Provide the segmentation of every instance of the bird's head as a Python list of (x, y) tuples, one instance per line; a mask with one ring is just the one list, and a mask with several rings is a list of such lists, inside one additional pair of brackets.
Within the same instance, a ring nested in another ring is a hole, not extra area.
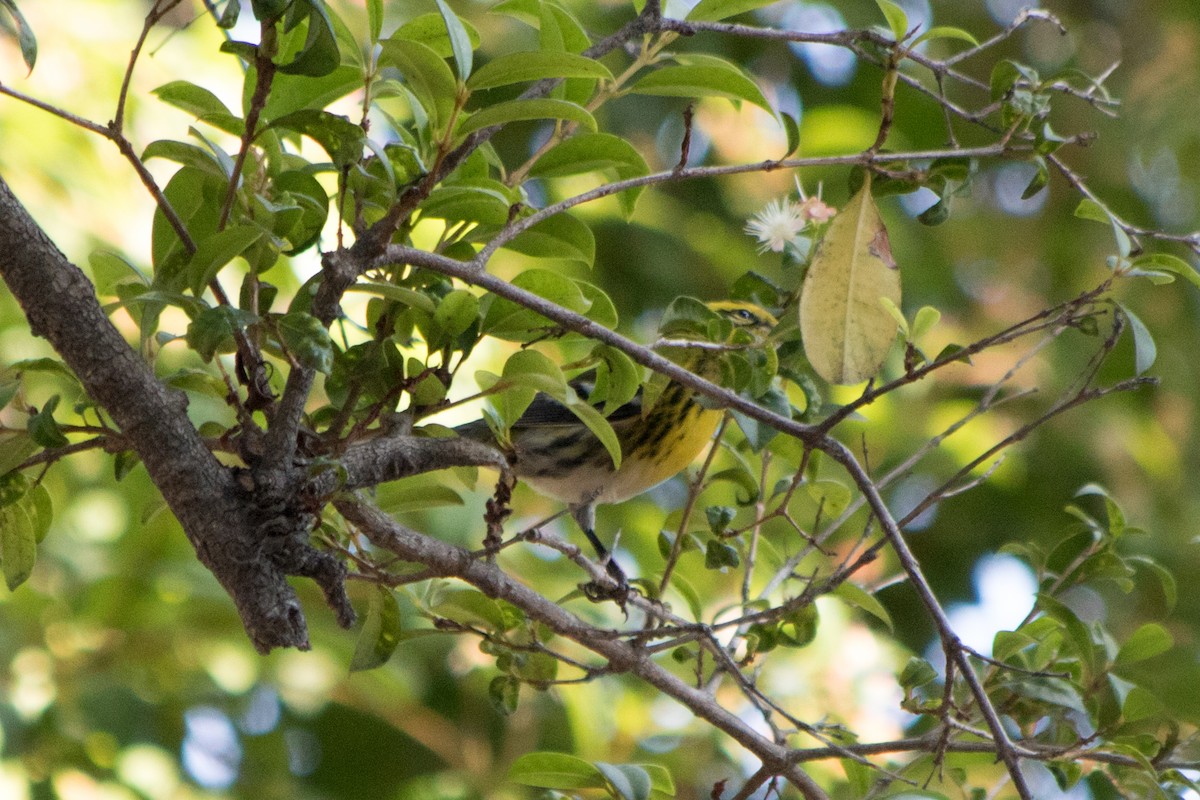
[(752, 335), (756, 342), (763, 342), (774, 328), (778, 325), (778, 320), (771, 314), (761, 307), (753, 303), (742, 301), (714, 301), (704, 304), (710, 309), (729, 321), (734, 326), (735, 330), (743, 330)]

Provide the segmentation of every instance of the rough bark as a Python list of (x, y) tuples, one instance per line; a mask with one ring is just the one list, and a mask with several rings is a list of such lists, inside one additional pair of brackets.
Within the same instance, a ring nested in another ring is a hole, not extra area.
[[(113, 419), (145, 465), (151, 477), (182, 526), (200, 558), (234, 600), (250, 638), (261, 652), (276, 647), (309, 647), (306, 625), (296, 594), (286, 581), (287, 574), (301, 574), (316, 578), (329, 595), (340, 590), (340, 566), (308, 548), (301, 518), (280, 526), (288, 511), (260, 501), (261, 494), (220, 464), (207, 449), (186, 414), (187, 397), (164, 386), (106, 316), (87, 277), (67, 259), (21, 205), (4, 181), (0, 178), (0, 276), (19, 302), (34, 334), (46, 338), (80, 380), (88, 393)], [(346, 603), (337, 610), (345, 623), (353, 616)]]

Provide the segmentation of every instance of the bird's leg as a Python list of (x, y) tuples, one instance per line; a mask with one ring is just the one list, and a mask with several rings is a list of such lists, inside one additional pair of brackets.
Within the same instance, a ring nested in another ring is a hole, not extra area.
[(598, 557), (605, 566), (608, 573), (617, 583), (622, 588), (627, 587), (627, 578), (610, 553), (595, 534), (595, 507), (593, 503), (587, 502), (573, 508), (571, 512), (573, 517), (595, 550)]

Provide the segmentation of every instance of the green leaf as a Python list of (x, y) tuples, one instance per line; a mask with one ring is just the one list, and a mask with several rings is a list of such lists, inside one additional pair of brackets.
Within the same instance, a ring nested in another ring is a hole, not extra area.
[(918, 310), (911, 327), (911, 339), (918, 340), (924, 337), (940, 321), (941, 313), (937, 308), (930, 306), (923, 306)]
[(716, 535), (723, 533), (734, 519), (736, 512), (734, 508), (727, 506), (709, 506), (704, 510), (710, 531)]
[(839, 516), (848, 506), (852, 498), (852, 493), (849, 487), (840, 481), (833, 479), (820, 479), (806, 484), (806, 493), (817, 503), (821, 504), (822, 516), (826, 518), (833, 518)]
[(550, 752), (535, 752), (525, 754), (517, 758), (510, 767), (508, 777), (512, 782), (522, 785), (548, 789), (563, 789), (600, 788), (604, 786), (604, 778), (600, 770), (593, 764), (575, 756), (564, 753)]
[(31, 573), (36, 560), (37, 550), (37, 540), (33, 525), (24, 507), (20, 504), (13, 504), (0, 509), (0, 554), (6, 586), (10, 591), (14, 590), (27, 580)]
[(308, 22), (306, 39), (300, 50), (292, 60), (277, 67), (278, 71), (286, 75), (299, 75), (309, 77), (322, 77), (330, 74), (339, 67), (341, 59), (333, 22), (323, 0), (294, 0), (288, 9), (289, 21), (287, 26), (290, 30), (305, 16)]
[[(541, 315), (505, 298), (494, 297), (486, 310), (481, 328), (483, 332), (495, 337), (517, 341), (524, 341), (543, 336), (554, 324)], [(587, 313), (590, 303), (578, 283), (556, 271), (541, 269), (532, 269), (521, 273), (512, 280), (513, 284), (569, 310), (579, 313)]]
[(433, 190), (421, 207), (422, 216), (443, 219), (454, 222), (469, 221), (497, 227), (502, 226), (508, 221), (513, 202), (506, 194), (491, 188), (467, 185), (440, 186)]
[(1085, 219), (1105, 224), (1110, 224), (1111, 218), (1107, 211), (1098, 203), (1088, 198), (1084, 198), (1079, 202), (1074, 211), (1074, 217)]
[(371, 595), (368, 612), (355, 647), (349, 666), (351, 672), (373, 669), (387, 662), (391, 656), (400, 640), (402, 629), (400, 609), (394, 593), (391, 589), (377, 585)]
[(38, 450), (39, 446), (27, 432), (19, 431), (11, 433), (0, 435), (0, 477), (10, 472)]
[(1158, 623), (1147, 623), (1138, 628), (1120, 648), (1114, 661), (1115, 667), (1122, 667), (1134, 663), (1152, 658), (1168, 651), (1174, 645), (1174, 639), (1168, 630)]
[(899, 684), (907, 691), (927, 684), (937, 679), (937, 672), (927, 660), (913, 656), (908, 660), (899, 677)]
[(1157, 347), (1153, 336), (1145, 324), (1136, 315), (1123, 305), (1119, 305), (1122, 313), (1128, 321), (1134, 344), (1135, 364), (1135, 371), (1136, 375), (1142, 375), (1153, 365), (1157, 355)]
[(291, 130), (311, 138), (321, 146), (340, 169), (358, 162), (362, 158), (366, 135), (362, 127), (350, 121), (347, 117), (333, 114), (323, 110), (303, 109), (275, 119), (269, 127)]
[(503, 371), (503, 380), (539, 391), (561, 402), (567, 402), (569, 394), (567, 382), (560, 367), (543, 354), (534, 350), (522, 350), (511, 356), (505, 363)]
[(1044, 593), (1039, 593), (1037, 604), (1046, 614), (1064, 625), (1074, 649), (1085, 669), (1085, 679), (1096, 674), (1097, 666), (1096, 647), (1089, 628), (1072, 610), (1056, 598)]
[(395, 514), (464, 505), (464, 500), (454, 489), (443, 484), (415, 478), (407, 480), (393, 481), (377, 489), (377, 505), (388, 514)]
[(328, 374), (332, 371), (334, 354), (332, 341), (327, 330), (317, 318), (305, 312), (290, 312), (278, 317), (276, 323), (281, 339), (291, 354), (302, 367)]
[[(429, 47), (441, 57), (446, 58), (454, 55), (451, 40), (444, 20), (440, 12), (430, 12), (417, 16), (400, 26), (394, 33), (395, 38), (419, 42)], [(478, 30), (466, 20), (459, 19), (467, 34), (471, 49), (479, 47), (481, 40)]]
[(466, 81), (472, 72), (473, 64), (472, 42), (462, 22), (443, 0), (434, 0), (445, 25), (458, 76), (461, 81)]
[(495, 677), (489, 684), (488, 689), (489, 700), (496, 712), (502, 716), (508, 716), (515, 712), (518, 705), (521, 682), (517, 678), (505, 675)]
[(1162, 714), (1166, 707), (1151, 691), (1140, 686), (1135, 686), (1128, 692), (1122, 705), (1122, 716), (1125, 722), (1133, 722), (1153, 717)]
[(24, 507), (29, 517), (37, 544), (43, 541), (49, 530), (53, 520), (53, 503), (49, 492), (44, 483), (40, 482), (31, 487), (25, 497)]
[(686, 19), (692, 21), (718, 21), (772, 4), (775, 0), (700, 0), (687, 15)]
[(880, 298), (888, 298), (896, 308), (901, 305), (901, 282), (899, 268), (892, 255), (887, 230), (867, 183), (832, 220), (804, 279), (800, 308), (800, 319), (805, 351), (816, 372), (832, 384), (855, 384), (872, 377), (878, 372), (896, 337), (897, 322)]
[(531, 168), (529, 173), (532, 177), (547, 178), (581, 174), (611, 168), (632, 170), (639, 174), (647, 174), (649, 169), (644, 157), (628, 140), (609, 133), (588, 133), (571, 137), (554, 146), (540, 157)]
[(800, 147), (801, 139), (799, 123), (794, 116), (785, 112), (780, 112), (780, 118), (783, 125), (787, 141), (787, 149), (781, 158), (787, 158), (797, 151)]
[(758, 106), (773, 115), (774, 111), (758, 86), (737, 67), (720, 59), (709, 57), (699, 63), (668, 65), (647, 74), (628, 89), (629, 93), (660, 96), (697, 97), (714, 96), (746, 101)]
[(974, 47), (978, 47), (979, 43), (977, 39), (970, 33), (960, 28), (949, 26), (936, 26), (931, 28), (916, 38), (910, 47), (916, 47), (924, 42), (936, 39), (947, 38), (960, 40), (968, 42)]
[(1152, 253), (1136, 257), (1129, 263), (1132, 270), (1152, 270), (1163, 271), (1181, 276), (1200, 289), (1200, 273), (1188, 262), (1176, 256), (1164, 253)]
[(377, 42), (381, 36), (384, 14), (383, 0), (366, 0), (366, 5), (368, 16), (368, 29), (370, 38), (372, 42)]
[(506, 101), (485, 107), (465, 118), (459, 125), (456, 132), (457, 137), (462, 138), (476, 131), (513, 122), (549, 119), (557, 119), (577, 123), (589, 131), (595, 132), (597, 124), (593, 116), (581, 106), (564, 100), (544, 98), (540, 99), (521, 99)]
[(17, 7), (15, 0), (0, 0), (0, 29), (16, 39), (20, 48), (23, 60), (31, 73), (35, 65), (37, 56), (37, 45), (36, 38), (30, 26)]
[(322, 185), (311, 174), (298, 170), (287, 170), (275, 177), (272, 186), (277, 201), (290, 201), (300, 208), (300, 216), (290, 228), (275, 232), (290, 242), (290, 248), (282, 250), (285, 255), (295, 255), (316, 244), (324, 227), (329, 211), (329, 197)]
[(843, 581), (832, 593), (847, 603), (868, 613), (880, 620), (890, 631), (894, 630), (893, 623), (889, 613), (876, 597), (857, 585), (848, 581)]
[(157, 96), (159, 100), (193, 115), (200, 121), (205, 122), (219, 130), (239, 136), (246, 131), (245, 121), (237, 117), (221, 99), (204, 87), (182, 80), (174, 80), (159, 87), (150, 93)]
[[(585, 133), (568, 138), (549, 150), (536, 161), (530, 171), (532, 177), (544, 178), (578, 174), (600, 170), (613, 170), (620, 181), (649, 174), (649, 167), (641, 153), (627, 140), (609, 133)], [(627, 219), (631, 216), (644, 187), (635, 187), (622, 192), (617, 196)]]
[(597, 761), (596, 768), (600, 771), (621, 800), (650, 800), (651, 786), (650, 776), (640, 766), (628, 764), (615, 765)]
[(599, 411), (585, 401), (568, 402), (567, 408), (579, 418), (605, 447), (613, 463), (614, 469), (620, 468), (622, 457), (620, 443), (610, 423)]
[(389, 299), (431, 314), (435, 312), (436, 306), (433, 300), (426, 294), (404, 287), (370, 281), (356, 283), (347, 289), (348, 292), (357, 292), (370, 294)]
[(704, 562), (706, 569), (717, 570), (725, 568), (736, 568), (740, 563), (740, 557), (735, 547), (716, 538), (707, 540), (705, 551), (705, 557)]
[(206, 309), (194, 318), (188, 326), (185, 338), (190, 348), (196, 352), (206, 363), (211, 361), (218, 352), (229, 353), (235, 350), (234, 333), (257, 319), (257, 315), (228, 306), (222, 305)]
[(599, 345), (592, 351), (594, 355), (602, 360), (598, 367), (595, 387), (589, 400), (594, 405), (603, 402), (602, 414), (607, 417), (620, 407), (634, 398), (641, 386), (642, 373), (637, 364), (624, 352), (607, 345)]
[(467, 290), (458, 289), (452, 291), (441, 299), (434, 314), (434, 321), (450, 339), (456, 338), (467, 330), (479, 320), (480, 299)]
[[(98, 295), (111, 294), (116, 284), (132, 279), (144, 286), (150, 286), (150, 280), (133, 264), (120, 254), (109, 250), (99, 249), (92, 252), (89, 256), (89, 264)], [(5, 404), (0, 403), (0, 408)]]
[(1032, 162), (1037, 168), (1035, 173), (1021, 194), (1021, 200), (1028, 200), (1037, 194), (1045, 188), (1049, 181), (1050, 175), (1048, 167), (1043, 157), (1039, 155), (1034, 158)]
[(467, 87), (473, 90), (487, 89), (521, 82), (542, 80), (548, 78), (591, 78), (612, 80), (612, 73), (601, 63), (584, 56), (562, 51), (533, 51), (509, 53), (497, 57), (476, 71), (467, 82)]
[(885, 17), (895, 41), (900, 43), (906, 37), (908, 30), (908, 23), (906, 14), (900, 6), (891, 0), (876, 0), (877, 5)]
[(140, 158), (145, 161), (155, 158), (162, 158), (209, 172), (223, 178), (229, 178), (228, 174), (224, 167), (223, 160), (217, 157), (210, 151), (193, 144), (172, 140), (157, 140), (147, 145)]
[(453, 111), (457, 92), (457, 85), (455, 77), (443, 58), (427, 45), (394, 36), (381, 42), (381, 64), (391, 64), (399, 69), (406, 83), (426, 111), (435, 127), (439, 129), (448, 122)]
[(53, 415), (61, 399), (60, 395), (56, 394), (50, 398), (38, 412), (30, 416), (27, 425), (27, 431), (34, 442), (43, 447), (50, 449), (65, 446), (70, 443), (60, 429)]
[[(185, 166), (174, 174), (163, 191), (165, 196), (187, 229), (194, 241), (202, 241), (216, 232), (227, 182), (208, 172)], [(184, 268), (189, 255), (175, 230), (160, 209), (156, 209), (153, 220), (151, 250), (155, 286), (170, 291), (181, 291), (187, 284)]]
[(230, 261), (241, 255), (261, 238), (263, 231), (256, 226), (246, 225), (234, 225), (213, 234), (197, 242), (198, 248), (188, 264), (189, 286), (193, 294), (198, 296), (203, 294), (205, 288)]
[(498, 603), (475, 589), (463, 588), (459, 589), (448, 589), (441, 593), (431, 610), (434, 614), (462, 623), (471, 624), (482, 624), (495, 631), (504, 631), (507, 627), (504, 615)]
[(589, 267), (593, 264), (595, 255), (595, 239), (590, 228), (568, 213), (560, 213), (544, 219), (524, 231), (503, 246), (507, 249), (536, 258), (558, 258), (581, 262)]

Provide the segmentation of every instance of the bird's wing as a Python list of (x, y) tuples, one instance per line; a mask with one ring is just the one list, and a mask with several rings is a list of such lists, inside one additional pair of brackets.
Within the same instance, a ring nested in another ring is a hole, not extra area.
[[(579, 425), (579, 419), (568, 407), (544, 393), (539, 392), (524, 413), (513, 425), (513, 429), (561, 425)], [(610, 423), (615, 424), (640, 416), (642, 411), (642, 390), (639, 388), (634, 398), (619, 407), (606, 417)], [(454, 428), (457, 433), (468, 438), (486, 441), (492, 437), (485, 421), (481, 419)], [(596, 372), (593, 368), (571, 380), (569, 384), (576, 393), (583, 397), (589, 397), (595, 388)], [(598, 408), (603, 404), (594, 404)]]

